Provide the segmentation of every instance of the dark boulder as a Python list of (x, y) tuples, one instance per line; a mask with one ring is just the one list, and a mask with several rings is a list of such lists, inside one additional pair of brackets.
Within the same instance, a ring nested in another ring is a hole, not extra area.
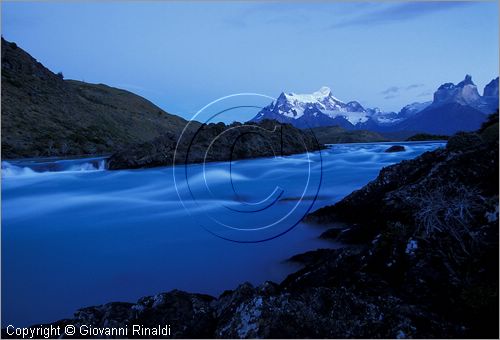
[(401, 152), (405, 151), (406, 150), (404, 146), (398, 145), (394, 145), (385, 150), (386, 153)]

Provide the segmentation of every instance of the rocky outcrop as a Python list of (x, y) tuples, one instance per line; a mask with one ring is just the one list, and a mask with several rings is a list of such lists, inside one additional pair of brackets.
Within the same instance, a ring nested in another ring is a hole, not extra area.
[[(170, 292), (144, 297), (133, 303), (114, 302), (98, 306), (88, 307), (77, 310), (72, 319), (64, 319), (52, 324), (53, 327), (61, 326), (60, 336), (64, 338), (151, 338), (151, 335), (136, 333), (134, 335), (133, 325), (140, 325), (144, 328), (152, 329), (160, 325), (164, 327), (170, 325), (170, 333), (166, 338), (208, 338), (213, 336), (216, 326), (214, 310), (211, 305), (215, 299), (207, 295), (195, 294), (175, 290)], [(116, 336), (106, 335), (106, 330), (114, 327), (126, 329), (126, 335)], [(63, 330), (66, 325), (72, 325), (76, 331), (72, 334), (66, 334)], [(101, 334), (97, 331), (93, 334), (88, 334), (90, 328), (101, 329)], [(2, 338), (10, 338), (6, 329), (2, 329)]]
[(339, 126), (328, 126), (324, 127), (313, 128), (312, 131), (320, 143), (328, 144), (347, 143), (359, 143), (380, 142), (389, 141), (389, 139), (376, 132), (365, 130), (347, 130)]
[[(360, 295), (345, 286), (329, 287), (318, 282), (314, 283), (305, 280), (303, 284), (299, 282), (301, 277), (306, 276), (306, 272), (300, 272), (281, 285), (270, 282), (255, 287), (246, 282), (234, 290), (225, 292), (217, 299), (208, 296), (175, 291), (142, 298), (136, 303), (109, 303), (104, 305), (84, 308), (77, 311), (72, 319), (61, 320), (50, 325), (63, 328), (67, 325), (75, 325), (76, 333), (70, 336), (61, 330), (61, 338), (110, 338), (114, 336), (98, 335), (90, 336), (80, 333), (80, 326), (102, 329), (123, 327), (127, 328), (127, 338), (156, 338), (156, 336), (133, 335), (133, 325), (141, 325), (146, 328), (170, 325), (171, 334), (162, 338), (318, 338), (393, 337), (424, 333), (408, 333), (412, 324), (411, 315), (415, 313), (410, 306), (400, 306), (400, 299), (393, 297), (379, 297)], [(5, 328), (2, 332), (2, 338), (15, 338), (8, 336)], [(329, 258), (335, 255), (333, 250), (323, 256)]]
[(394, 145), (385, 150), (386, 153), (403, 152), (406, 150), (404, 146), (398, 145)]
[(278, 156), (315, 151), (324, 148), (316, 139), (312, 133), (298, 129), (289, 124), (284, 124), (269, 120), (265, 120), (258, 123), (235, 123), (228, 125), (221, 123), (189, 127), (181, 138), (173, 134), (166, 134), (159, 137), (150, 142), (142, 143), (130, 146), (112, 155), (107, 162), (107, 167), (112, 170), (120, 169), (139, 168), (170, 165), (174, 164), (174, 152), (176, 165), (190, 163), (196, 163), (218, 161), (226, 161), (249, 158)]
[[(382, 169), (378, 177), (360, 190), (355, 191), (336, 204), (319, 209), (306, 217), (310, 221), (322, 223), (323, 219), (330, 220), (334, 218), (350, 222), (356, 222), (370, 224), (380, 219), (384, 220), (388, 217), (400, 218), (404, 216), (408, 219), (412, 219), (415, 198), (420, 194), (434, 189), (438, 189), (448, 183), (460, 184), (474, 187), (479, 186), (490, 194), (498, 180), (496, 175), (498, 160), (494, 144), (498, 142), (498, 131), (495, 135), (497, 124), (492, 117), (477, 133), (460, 133), (450, 138), (446, 148), (426, 153), (415, 159), (404, 161)], [(405, 194), (408, 198), (402, 199)], [(363, 214), (358, 213), (363, 210)]]
[[(307, 221), (328, 226), (336, 223), (335, 229), (324, 232), (323, 237), (346, 243), (356, 244), (357, 256), (349, 250), (339, 250), (340, 254), (333, 254), (333, 267), (322, 254), (314, 264), (309, 264), (305, 271), (321, 274), (313, 279), (330, 286), (345, 285), (364, 293), (383, 294), (389, 292), (401, 300), (398, 305), (407, 305), (418, 314), (411, 315), (410, 332), (405, 336), (418, 337), (498, 337), (498, 194), (498, 114), (495, 114), (475, 133), (460, 133), (450, 138), (446, 148), (426, 153), (417, 158), (382, 169), (378, 177), (360, 190), (354, 192), (333, 206), (321, 208), (308, 216)], [(339, 231), (338, 221), (348, 225)]]

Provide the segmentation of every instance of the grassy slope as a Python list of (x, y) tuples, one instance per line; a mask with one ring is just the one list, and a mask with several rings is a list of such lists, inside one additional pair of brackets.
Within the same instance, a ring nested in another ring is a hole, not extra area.
[(71, 80), (65, 80), (50, 71), (15, 44), (2, 39), (2, 157), (9, 158), (44, 156), (64, 156), (88, 154), (110, 153), (130, 143), (149, 141), (165, 132), (177, 133), (184, 125), (186, 121), (179, 117), (169, 114), (145, 99), (128, 91), (118, 89), (101, 84), (92, 84)]

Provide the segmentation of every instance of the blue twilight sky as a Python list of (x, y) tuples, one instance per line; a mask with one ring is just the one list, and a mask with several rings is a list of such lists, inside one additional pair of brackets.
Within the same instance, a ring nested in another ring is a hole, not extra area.
[(381, 2), (377, 3), (317, 2), (304, 3), (260, 2), (62, 2), (35, 3), (2, 1), (2, 34), (7, 40), (14, 41), (54, 72), (62, 71), (67, 78), (120, 87), (142, 95), (169, 112), (187, 117), (216, 98), (237, 92), (255, 92), (277, 97), (281, 91), (310, 93), (325, 85), (331, 87), (335, 96), (344, 101), (357, 100), (367, 107), (377, 106), (385, 110), (398, 110), (409, 102), (430, 100), (435, 89), (444, 82), (460, 82), (468, 72), (481, 91), (485, 84), (498, 75), (499, 49), (498, 2)]

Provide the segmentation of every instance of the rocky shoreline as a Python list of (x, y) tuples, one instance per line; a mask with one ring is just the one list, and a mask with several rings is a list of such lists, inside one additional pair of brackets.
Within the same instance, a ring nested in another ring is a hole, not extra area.
[(181, 137), (175, 134), (165, 134), (149, 142), (131, 145), (115, 153), (108, 159), (107, 168), (111, 170), (142, 168), (220, 161), (226, 161), (262, 157), (283, 156), (316, 151), (326, 147), (317, 141), (313, 133), (296, 128), (290, 124), (285, 124), (270, 120), (265, 120), (258, 123), (233, 123), (229, 125), (222, 123), (212, 123), (207, 125), (191, 124), (187, 125), (185, 130)]
[[(174, 338), (481, 338), (498, 338), (498, 113), (476, 133), (461, 133), (451, 137), (446, 147), (382, 169), (378, 177), (364, 187), (352, 193), (334, 205), (322, 208), (307, 216), (306, 222), (323, 225), (325, 229), (323, 236), (347, 244), (342, 249), (321, 249), (294, 256), (289, 260), (303, 264), (302, 269), (290, 275), (280, 284), (268, 282), (256, 287), (246, 283), (218, 297), (175, 291), (142, 298), (136, 303), (113, 303), (77, 310), (73, 319), (61, 320), (51, 325), (92, 325), (96, 327), (108, 327), (141, 324), (148, 328), (169, 323)], [(4, 328), (1, 336), (8, 338)]]

